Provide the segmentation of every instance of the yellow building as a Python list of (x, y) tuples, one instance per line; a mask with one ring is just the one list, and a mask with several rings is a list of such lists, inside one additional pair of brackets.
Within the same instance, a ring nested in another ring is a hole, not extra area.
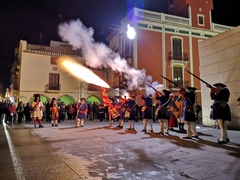
[[(89, 83), (80, 82), (67, 74), (60, 70), (56, 63), (56, 59), (61, 56), (69, 56), (73, 57), (77, 60), (82, 64), (84, 64), (84, 61), (79, 51), (75, 50), (72, 50), (72, 47), (65, 43), (61, 42), (51, 41), (50, 46), (46, 46), (29, 44), (25, 41), (21, 40), (19, 44), (19, 47), (16, 53), (17, 57), (17, 61), (14, 63), (12, 71), (13, 89), (13, 95), (14, 99), (18, 102), (22, 101), (24, 103), (31, 102), (33, 99), (33, 94), (37, 93), (41, 95), (41, 101), (46, 102), (50, 100), (54, 97), (58, 99), (59, 101), (63, 101), (67, 104), (71, 102), (73, 103), (77, 101), (82, 97), (83, 97), (90, 101), (100, 102), (102, 99), (100, 88), (96, 86), (88, 84)], [(95, 73), (102, 78), (103, 78), (102, 70), (94, 70)]]

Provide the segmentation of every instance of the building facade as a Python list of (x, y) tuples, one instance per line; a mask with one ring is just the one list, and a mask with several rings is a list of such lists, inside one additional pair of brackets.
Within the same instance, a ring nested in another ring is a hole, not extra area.
[[(239, 102), (240, 94), (240, 60), (239, 62), (240, 54), (240, 26), (220, 34), (205, 41), (201, 42), (199, 46), (200, 56), (200, 77), (210, 84), (220, 83), (224, 83), (230, 91), (230, 96), (228, 104), (229, 104), (231, 112), (231, 122), (227, 123), (228, 128), (231, 129), (240, 130), (240, 100)], [(210, 107), (213, 102), (210, 97), (210, 89), (206, 87), (205, 83), (201, 83), (202, 95), (203, 122), (203, 125), (208, 126), (212, 126), (214, 122), (210, 117)]]
[[(80, 82), (62, 71), (59, 68), (56, 62), (57, 58), (61, 56), (69, 56), (73, 57), (80, 63), (84, 65), (84, 61), (79, 51), (73, 50), (72, 51), (72, 47), (62, 42), (51, 41), (51, 46), (47, 46), (28, 44), (25, 40), (20, 40), (19, 47), (16, 53), (17, 60), (14, 63), (12, 70), (13, 93), (12, 94), (16, 103), (21, 101), (24, 103), (31, 102), (33, 99), (33, 94), (40, 94), (42, 102), (50, 101), (54, 97), (58, 100), (65, 103), (65, 104), (77, 102), (82, 97), (83, 97), (92, 102), (93, 101), (98, 102), (102, 101), (101, 93), (101, 89), (98, 87), (84, 82)], [(93, 70), (99, 77), (103, 78), (102, 70)]]
[[(114, 51), (118, 51), (128, 62), (132, 66), (137, 69), (145, 69), (147, 75), (150, 75), (154, 81), (164, 84), (165, 88), (170, 90), (174, 93), (178, 94), (179, 87), (193, 86), (197, 88), (198, 103), (201, 103), (201, 98), (200, 82), (184, 70), (184, 68), (198, 76), (200, 75), (199, 68), (199, 42), (207, 39), (232, 28), (232, 27), (222, 25), (213, 23), (211, 19), (211, 11), (213, 8), (213, 0), (174, 0), (170, 7), (169, 14), (154, 12), (138, 8), (134, 8), (121, 22), (121, 26), (119, 30), (109, 38), (109, 45)], [(128, 23), (136, 30), (136, 37), (132, 40), (128, 39), (126, 32)], [(174, 85), (165, 80), (161, 75), (171, 80), (179, 86)], [(124, 80), (120, 78), (119, 82)]]

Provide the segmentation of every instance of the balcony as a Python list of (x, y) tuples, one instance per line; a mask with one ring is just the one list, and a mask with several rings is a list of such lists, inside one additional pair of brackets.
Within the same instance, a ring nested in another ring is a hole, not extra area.
[(182, 53), (174, 52), (170, 51), (169, 53), (168, 51), (168, 59), (171, 65), (171, 66), (176, 65), (183, 65), (185, 68), (187, 64), (189, 59), (188, 57), (188, 53)]
[(60, 92), (61, 90), (61, 85), (59, 84), (46, 84), (45, 87), (45, 92)]
[(171, 62), (172, 60), (179, 61), (188, 61), (189, 57), (188, 59), (188, 53), (182, 53), (174, 52), (170, 51), (168, 54), (168, 58)]

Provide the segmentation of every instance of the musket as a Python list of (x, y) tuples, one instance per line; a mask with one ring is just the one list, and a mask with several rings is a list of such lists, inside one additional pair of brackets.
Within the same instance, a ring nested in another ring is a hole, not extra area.
[(179, 85), (167, 78), (162, 75), (161, 75), (164, 79), (168, 81), (178, 87), (181, 88)]
[(161, 95), (163, 94), (155, 88), (150, 84), (146, 82), (145, 83), (157, 92)]
[(197, 76), (186, 69), (185, 69), (188, 73), (192, 75), (199, 80), (209, 86), (211, 86), (211, 85), (202, 79)]

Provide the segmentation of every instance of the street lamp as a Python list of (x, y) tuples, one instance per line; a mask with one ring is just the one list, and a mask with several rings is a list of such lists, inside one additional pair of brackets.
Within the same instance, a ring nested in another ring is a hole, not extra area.
[(135, 29), (128, 24), (127, 26), (128, 28), (127, 33), (127, 37), (130, 39), (134, 39), (136, 35)]

